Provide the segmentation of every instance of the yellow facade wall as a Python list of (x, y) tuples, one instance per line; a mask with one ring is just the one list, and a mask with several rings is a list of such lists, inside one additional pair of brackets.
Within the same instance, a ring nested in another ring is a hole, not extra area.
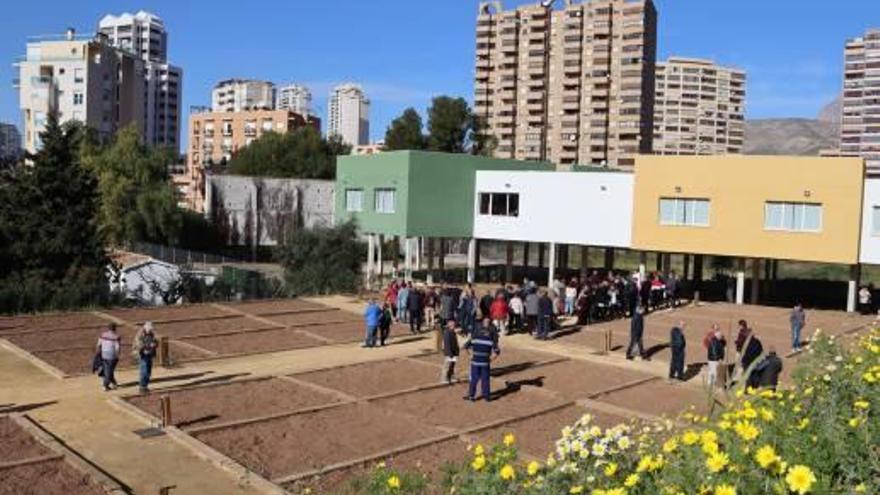
[[(642, 155), (636, 158), (633, 227), (633, 247), (638, 250), (853, 264), (857, 263), (860, 238), (861, 204), (865, 166), (860, 158), (844, 158), (728, 155), (722, 156), (654, 156)], [(766, 230), (764, 226), (765, 206), (766, 201), (822, 203), (822, 226), (820, 232), (797, 232)], [(710, 200), (708, 227), (660, 225), (660, 198), (705, 198)]]

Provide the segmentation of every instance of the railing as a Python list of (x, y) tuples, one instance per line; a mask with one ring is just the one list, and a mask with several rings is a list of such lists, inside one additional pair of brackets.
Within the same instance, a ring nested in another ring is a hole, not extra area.
[(219, 254), (200, 252), (172, 246), (167, 246), (144, 242), (136, 242), (132, 244), (131, 249), (134, 252), (146, 255), (159, 260), (178, 265), (199, 263), (206, 264), (218, 264), (238, 262), (242, 260)]

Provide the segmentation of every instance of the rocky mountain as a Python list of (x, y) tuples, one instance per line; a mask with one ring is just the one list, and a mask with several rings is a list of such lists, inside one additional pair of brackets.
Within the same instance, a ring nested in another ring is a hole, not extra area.
[(837, 147), (837, 127), (835, 123), (813, 119), (795, 118), (783, 118), (781, 119), (767, 119), (747, 120), (745, 126), (745, 140), (743, 153), (754, 155), (760, 154), (775, 155), (817, 155), (820, 150)]
[(837, 98), (825, 106), (819, 113), (817, 117), (818, 121), (830, 123), (835, 125), (839, 125), (842, 117), (841, 116), (842, 102), (840, 97)]

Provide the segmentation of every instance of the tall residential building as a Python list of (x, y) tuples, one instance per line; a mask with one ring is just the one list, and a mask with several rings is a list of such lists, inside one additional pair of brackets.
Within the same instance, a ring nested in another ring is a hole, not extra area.
[(20, 156), (22, 151), (21, 144), (22, 139), (17, 127), (13, 124), (0, 122), (0, 159), (17, 158)]
[(742, 152), (744, 136), (744, 109), (746, 76), (744, 71), (720, 66), (708, 60), (672, 57), (667, 61), (656, 64), (656, 81), (653, 150), (655, 154), (686, 155), (708, 155), (737, 154)]
[(594, 0), (581, 3), (565, 0), (561, 8), (553, 10), (551, 1), (504, 11), (500, 1), (482, 2), (479, 7), (476, 34), (475, 112), (496, 141), (495, 156), (531, 160), (550, 160), (564, 167), (579, 163), (628, 167), (634, 164), (634, 154), (652, 151), (657, 15), (652, 0)]
[(239, 149), (248, 145), (267, 132), (285, 133), (310, 125), (320, 132), (320, 120), (312, 116), (304, 116), (288, 110), (256, 109), (225, 112), (215, 112), (210, 109), (196, 107), (190, 109), (189, 126), (189, 139), (187, 155), (187, 177), (174, 183), (184, 190), (185, 206), (198, 211), (202, 211), (205, 194), (205, 174), (226, 164)]
[(345, 83), (334, 88), (330, 96), (329, 102), (328, 135), (339, 135), (345, 143), (355, 146), (369, 144), (369, 111), (370, 103), (362, 89), (359, 85), (352, 83)]
[(133, 53), (144, 61), (144, 138), (146, 143), (179, 149), (183, 75), (182, 69), (169, 63), (167, 58), (168, 36), (163, 21), (156, 15), (140, 10), (137, 14), (125, 13), (118, 16), (108, 15), (99, 20), (99, 32), (106, 35), (111, 44), (119, 48)]
[(235, 79), (229, 79), (217, 83), (212, 92), (212, 112), (235, 112), (245, 110), (269, 110), (274, 109), (275, 101), (275, 87), (272, 82), (255, 80)]
[(312, 95), (310, 90), (304, 86), (295, 84), (291, 84), (277, 89), (276, 96), (275, 108), (281, 110), (289, 110), (302, 115), (312, 115)]
[(143, 127), (144, 71), (143, 61), (126, 51), (113, 47), (103, 35), (78, 37), (71, 28), (64, 36), (38, 39), (27, 43), (27, 54), (17, 64), (19, 77), (16, 83), (19, 90), (19, 105), (23, 113), (24, 149), (34, 154), (41, 146), (39, 134), (43, 131), (48, 114), (57, 113), (60, 122), (78, 120), (97, 132), (99, 139), (107, 139), (120, 128), (134, 122)]
[(868, 171), (872, 173), (880, 173), (880, 28), (869, 30), (861, 37), (848, 40), (845, 46), (845, 65), (842, 106), (842, 119), (840, 129), (840, 152), (842, 156), (862, 156), (865, 160)]

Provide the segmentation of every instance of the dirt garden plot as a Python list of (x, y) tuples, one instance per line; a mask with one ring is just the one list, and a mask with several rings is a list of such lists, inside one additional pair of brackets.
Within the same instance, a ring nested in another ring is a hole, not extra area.
[[(295, 495), (318, 494), (330, 494), (345, 495), (355, 493), (352, 485), (359, 482), (372, 471), (378, 462), (384, 462), (389, 468), (404, 472), (418, 472), (437, 482), (441, 481), (443, 467), (465, 461), (469, 455), (466, 449), (466, 443), (456, 438), (447, 440), (421, 447), (394, 455), (387, 456), (343, 469), (332, 471), (325, 474), (286, 484), (282, 486)], [(434, 491), (424, 492), (428, 495), (440, 495), (439, 487), (433, 486)]]
[(224, 335), (188, 338), (181, 339), (181, 341), (216, 353), (220, 356), (260, 353), (305, 348), (326, 345), (325, 341), (309, 336), (294, 329), (277, 328)]
[(671, 418), (693, 406), (701, 413), (705, 413), (708, 409), (709, 401), (708, 391), (701, 388), (679, 383), (671, 383), (656, 380), (641, 385), (609, 393), (594, 398), (598, 401), (656, 416), (665, 416)]
[(194, 304), (168, 307), (119, 309), (105, 311), (104, 313), (131, 323), (140, 323), (146, 321), (160, 322), (165, 321), (192, 320), (226, 316), (232, 312), (217, 307), (210, 304)]
[[(20, 495), (24, 494), (47, 495), (106, 495), (111, 487), (105, 486), (91, 475), (76, 468), (69, 461), (63, 448), (52, 447), (22, 426), (26, 419), (14, 419), (8, 416), (0, 416), (0, 495)], [(44, 436), (48, 438), (47, 434), (40, 432)], [(50, 442), (57, 444), (54, 440)]]
[(384, 451), (436, 437), (437, 431), (415, 420), (390, 414), (386, 411), (373, 405), (360, 403), (353, 403), (309, 413), (195, 434), (198, 439), (263, 476), (271, 479), (307, 472), (340, 462), (379, 454)]
[(266, 323), (251, 318), (240, 316), (229, 317), (200, 320), (183, 321), (168, 323), (160, 323), (155, 325), (155, 330), (159, 336), (167, 336), (173, 338), (181, 338), (195, 336), (204, 336), (218, 334), (223, 334), (270, 328), (273, 328)]
[(279, 313), (283, 313), (299, 311), (310, 311), (326, 309), (331, 309), (330, 307), (319, 303), (298, 299), (279, 299), (275, 300), (270, 300), (254, 301), (234, 303), (222, 303), (222, 306), (228, 307), (242, 312), (264, 316)]
[[(43, 351), (78, 349), (85, 348), (94, 349), (100, 336), (107, 328), (101, 327), (85, 328), (44, 331), (12, 335), (5, 338), (17, 346), (30, 352)], [(131, 343), (136, 330), (126, 327), (119, 327), (118, 331), (123, 343)]]
[(498, 381), (500, 388), (504, 383), (543, 388), (557, 393), (567, 400), (573, 400), (587, 398), (599, 392), (652, 378), (651, 374), (611, 366), (576, 360), (567, 361), (540, 366), (501, 376)]
[[(548, 362), (562, 359), (558, 355), (537, 351), (525, 350), (512, 347), (506, 347), (502, 340), (501, 347), (501, 355), (492, 364), (492, 376), (500, 376)], [(440, 352), (421, 354), (412, 358), (438, 366), (438, 372), (444, 358)], [(462, 348), (456, 367), (460, 376), (467, 376), (470, 360), (469, 354)], [(460, 344), (464, 346), (464, 341), (460, 339)]]
[(184, 429), (229, 422), (286, 412), (338, 402), (340, 399), (331, 394), (325, 393), (279, 378), (267, 378), (218, 385), (180, 389), (126, 398), (129, 403), (158, 418), (160, 414), (160, 396), (170, 396), (173, 421), (175, 425)]
[[(351, 343), (364, 341), (365, 335), (365, 328), (363, 323), (359, 322), (351, 322), (349, 323), (344, 323), (298, 327), (294, 329), (302, 331), (328, 339), (335, 343)], [(403, 336), (410, 336), (409, 332), (399, 325), (392, 326), (390, 334), (390, 341)]]
[[(88, 348), (31, 352), (34, 356), (68, 375), (79, 375), (91, 373), (92, 360), (95, 353), (95, 347)], [(178, 362), (200, 358), (211, 357), (206, 353), (171, 341), (170, 346), (170, 353), (172, 360)], [(131, 347), (123, 342), (118, 369), (126, 369), (135, 367), (136, 363), (131, 356)]]
[(428, 364), (405, 359), (378, 361), (293, 375), (297, 379), (305, 381), (343, 392), (349, 395), (361, 398), (438, 383), (440, 378), (440, 366), (433, 367)]
[(27, 331), (38, 331), (58, 329), (94, 327), (104, 326), (108, 324), (108, 320), (94, 314), (86, 312), (72, 313), (47, 314), (43, 315), (10, 317), (0, 326), (0, 332), (11, 333), (17, 333)]
[(328, 310), (289, 313), (267, 316), (263, 317), (282, 326), (294, 326), (319, 325), (337, 323), (362, 322), (363, 317), (347, 311), (332, 309), (326, 309)]

